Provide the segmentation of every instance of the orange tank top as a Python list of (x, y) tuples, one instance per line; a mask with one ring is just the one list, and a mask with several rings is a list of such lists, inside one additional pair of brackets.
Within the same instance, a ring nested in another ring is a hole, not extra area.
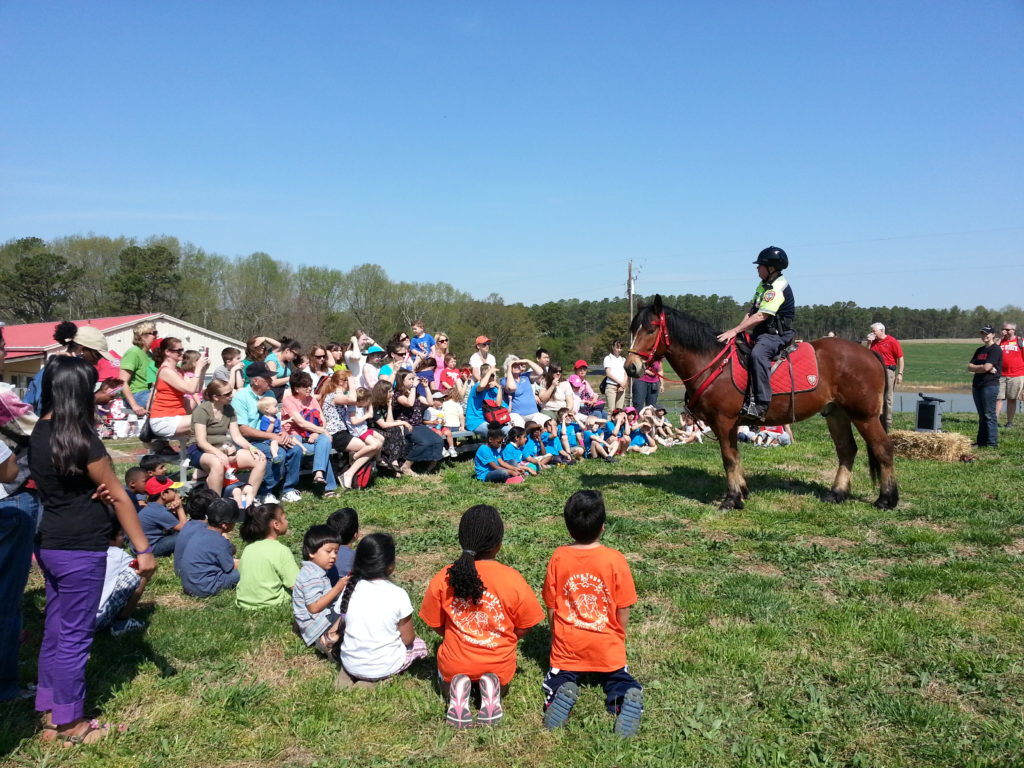
[(155, 387), (150, 417), (155, 418), (186, 415), (187, 411), (184, 402), (184, 394), (173, 388), (170, 384), (160, 377), (158, 371), (158, 377)]

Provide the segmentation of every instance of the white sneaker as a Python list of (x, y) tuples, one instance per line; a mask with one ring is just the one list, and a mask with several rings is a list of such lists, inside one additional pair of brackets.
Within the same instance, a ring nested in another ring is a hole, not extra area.
[(224, 472), (224, 479), (227, 481), (233, 481), (237, 480), (237, 476), (234, 468), (228, 467)]
[(298, 491), (293, 489), (289, 489), (281, 496), (281, 501), (290, 503), (293, 502), (297, 502), (301, 500), (301, 495)]
[(258, 499), (258, 503), (263, 505), (270, 504), (278, 504), (279, 502), (276, 496), (269, 492), (260, 499)]

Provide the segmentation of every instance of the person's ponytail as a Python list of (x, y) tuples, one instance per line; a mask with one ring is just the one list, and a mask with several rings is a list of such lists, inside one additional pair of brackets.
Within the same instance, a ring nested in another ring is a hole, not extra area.
[(476, 505), (467, 510), (461, 518), (459, 528), (459, 541), (463, 550), (448, 570), (448, 581), (456, 598), (467, 600), (477, 603), (483, 597), (485, 586), (480, 578), (476, 565), (476, 559), (492, 556), (500, 547), (503, 537), (503, 523), (499, 514), (494, 507), (487, 505)]

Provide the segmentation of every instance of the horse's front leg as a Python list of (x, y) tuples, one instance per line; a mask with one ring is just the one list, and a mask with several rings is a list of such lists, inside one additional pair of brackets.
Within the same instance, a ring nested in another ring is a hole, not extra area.
[(723, 510), (744, 508), (744, 500), (749, 494), (743, 474), (740, 456), (737, 445), (737, 424), (734, 420), (727, 424), (715, 423), (714, 430), (718, 439), (727, 481), (727, 493), (719, 507)]

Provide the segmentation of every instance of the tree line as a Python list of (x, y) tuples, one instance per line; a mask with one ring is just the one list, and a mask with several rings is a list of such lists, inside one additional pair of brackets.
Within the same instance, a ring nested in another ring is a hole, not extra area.
[[(141, 239), (76, 234), (47, 241), (29, 236), (0, 245), (0, 321), (19, 323), (163, 312), (240, 340), (253, 335), (289, 335), (305, 343), (347, 339), (358, 327), (380, 340), (420, 319), (430, 332), (443, 331), (453, 337), (453, 349), (464, 363), (478, 334), (489, 335), (499, 356), (510, 350), (524, 355), (542, 346), (565, 365), (580, 357), (599, 363), (614, 339), (627, 339), (629, 304), (625, 297), (586, 301), (572, 298), (539, 304), (506, 303), (496, 292), (480, 300), (446, 283), (394, 281), (380, 265), (362, 264), (346, 270), (292, 265), (260, 252), (238, 257), (221, 256), (168, 236)], [(817, 338), (831, 331), (844, 338), (862, 339), (872, 322), (881, 322), (899, 339), (974, 337), (981, 326), (1021, 316), (1020, 307), (923, 309), (900, 307), (861, 307), (851, 301), (824, 305), (799, 305), (796, 325), (800, 338)], [(663, 295), (664, 303), (691, 313), (719, 329), (731, 328), (747, 308), (728, 296)]]

